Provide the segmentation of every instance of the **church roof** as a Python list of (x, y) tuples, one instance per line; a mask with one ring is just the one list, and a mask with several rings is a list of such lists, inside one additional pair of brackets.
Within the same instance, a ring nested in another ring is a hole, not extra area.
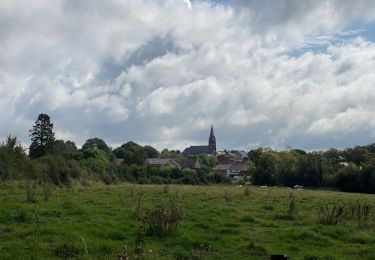
[(185, 155), (190, 155), (207, 154), (211, 154), (212, 152), (209, 146), (190, 146), (190, 147), (185, 149), (183, 153)]

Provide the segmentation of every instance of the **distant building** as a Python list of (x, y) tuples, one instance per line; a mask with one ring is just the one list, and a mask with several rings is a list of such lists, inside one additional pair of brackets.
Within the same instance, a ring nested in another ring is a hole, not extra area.
[(181, 168), (181, 166), (177, 161), (173, 159), (157, 158), (147, 158), (146, 161), (146, 165), (152, 167), (158, 168), (165, 167), (170, 167)]
[(200, 169), (201, 167), (201, 165), (198, 159), (183, 159), (181, 163), (182, 167), (185, 168), (196, 169)]
[(227, 175), (228, 171), (232, 164), (230, 163), (221, 163), (223, 164), (219, 164), (214, 168), (213, 169), (214, 172), (224, 174), (222, 175)]
[(208, 145), (196, 146), (191, 146), (187, 148), (183, 151), (182, 155), (186, 157), (192, 155), (216, 155), (216, 140), (213, 129), (213, 126), (211, 126), (211, 130), (208, 142)]
[(233, 163), (229, 163), (219, 164), (213, 169), (214, 172), (221, 173), (236, 180), (243, 180), (248, 173), (248, 169), (246, 163), (242, 162), (237, 162)]
[(229, 151), (225, 150), (226, 151), (219, 151), (217, 154), (217, 158), (220, 163), (240, 162), (243, 162), (248, 160), (248, 153), (242, 150), (233, 150)]
[(115, 158), (113, 162), (118, 166), (120, 166), (124, 163), (124, 159)]

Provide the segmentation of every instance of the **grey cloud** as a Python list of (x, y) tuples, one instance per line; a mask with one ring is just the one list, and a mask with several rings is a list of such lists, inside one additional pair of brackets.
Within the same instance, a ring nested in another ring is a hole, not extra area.
[[(183, 0), (101, 1), (74, 1), (62, 0), (56, 3), (1, 1), (0, 6), (0, 36), (0, 111), (4, 115), (0, 120), (0, 138), (12, 133), (19, 135), (24, 143), (28, 143), (27, 131), (40, 112), (49, 113), (53, 119), (58, 137), (72, 139), (81, 144), (89, 137), (100, 136), (114, 146), (130, 140), (156, 145), (160, 150), (165, 147), (182, 149), (186, 145), (207, 142), (209, 126), (214, 123), (219, 148), (249, 148), (259, 145), (283, 148), (288, 145), (309, 149), (324, 148), (332, 146), (344, 147), (353, 144), (370, 142), (375, 135), (375, 125), (370, 117), (375, 112), (373, 88), (375, 81), (374, 67), (375, 45), (353, 34), (342, 42), (333, 42), (333, 38), (339, 36), (353, 19), (373, 19), (374, 10), (370, 1), (257, 1), (233, 1), (224, 5), (205, 1), (192, 1), (192, 9)], [(287, 51), (321, 41), (327, 46), (323, 52), (312, 52), (305, 49), (297, 56), (289, 56)]]

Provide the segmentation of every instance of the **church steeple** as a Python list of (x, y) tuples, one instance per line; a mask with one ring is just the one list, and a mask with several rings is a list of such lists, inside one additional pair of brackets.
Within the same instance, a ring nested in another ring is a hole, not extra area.
[(214, 134), (213, 125), (211, 125), (211, 131), (210, 133), (208, 145), (211, 152), (211, 154), (216, 154), (216, 139)]

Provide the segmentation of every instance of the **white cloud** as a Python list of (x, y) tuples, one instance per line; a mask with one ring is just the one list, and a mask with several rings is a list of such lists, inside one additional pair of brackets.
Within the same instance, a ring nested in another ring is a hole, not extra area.
[[(331, 146), (328, 136), (334, 136), (342, 141), (336, 145), (348, 146), (347, 136), (351, 135), (364, 142), (370, 142), (375, 129), (371, 115), (375, 112), (373, 87), (375, 83), (375, 44), (361, 37), (362, 28), (348, 29), (353, 21), (374, 21), (375, 8), (371, 0), (349, 1), (312, 1), (286, 0), (274, 1), (232, 0), (224, 5), (208, 1), (162, 0), (116, 1), (61, 0), (54, 1), (1, 1), (0, 6), (0, 111), (3, 115), (1, 120), (0, 138), (12, 133), (19, 135), (24, 142), (28, 142), (27, 132), (39, 112), (50, 113), (60, 136), (82, 143), (87, 137), (100, 136), (114, 145), (132, 139), (157, 146), (175, 148), (191, 143), (206, 142), (210, 123), (215, 125), (219, 148), (240, 147), (252, 143), (282, 147), (290, 143), (305, 148)], [(300, 143), (301, 139), (312, 141)]]

